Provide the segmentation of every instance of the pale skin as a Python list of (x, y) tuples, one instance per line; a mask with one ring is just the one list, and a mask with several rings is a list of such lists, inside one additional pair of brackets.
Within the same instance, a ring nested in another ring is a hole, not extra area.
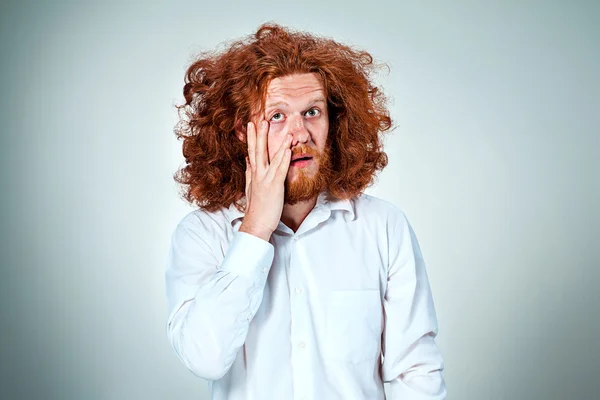
[[(292, 151), (299, 146), (321, 153), (325, 148), (329, 127), (326, 98), (323, 86), (318, 76), (312, 73), (290, 75), (274, 79), (268, 84), (264, 116), (248, 123), (246, 133), (248, 149), (248, 161), (246, 171), (246, 194), (247, 200), (246, 213), (239, 231), (246, 232), (268, 241), (280, 220), (295, 232), (316, 204), (317, 197), (292, 205), (284, 203), (284, 184), (286, 180), (293, 182), (302, 167), (304, 173), (311, 175), (318, 171), (318, 164), (315, 159), (300, 167), (291, 163)], [(238, 132), (238, 137), (244, 141), (243, 134)]]

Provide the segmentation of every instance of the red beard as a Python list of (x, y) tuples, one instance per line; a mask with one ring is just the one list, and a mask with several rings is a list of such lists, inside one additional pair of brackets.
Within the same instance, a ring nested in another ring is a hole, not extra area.
[(313, 157), (311, 163), (316, 163), (317, 168), (317, 172), (306, 172), (304, 168), (298, 168), (292, 182), (286, 179), (284, 193), (284, 203), (292, 205), (302, 201), (310, 200), (319, 195), (327, 186), (331, 172), (331, 159), (328, 150), (321, 153), (315, 153), (315, 151), (307, 149), (301, 149), (295, 154), (306, 153)]

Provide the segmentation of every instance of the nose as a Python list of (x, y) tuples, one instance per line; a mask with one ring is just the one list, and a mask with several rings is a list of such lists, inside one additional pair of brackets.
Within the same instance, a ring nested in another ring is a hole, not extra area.
[(306, 128), (304, 118), (300, 115), (296, 115), (291, 117), (289, 123), (290, 123), (289, 128), (289, 133), (292, 134), (292, 147), (296, 146), (299, 143), (304, 143), (308, 142), (310, 135)]

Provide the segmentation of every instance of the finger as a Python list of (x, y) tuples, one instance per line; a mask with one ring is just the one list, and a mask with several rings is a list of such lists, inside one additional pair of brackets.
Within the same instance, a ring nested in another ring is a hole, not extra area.
[(246, 193), (250, 184), (252, 175), (248, 157), (247, 155), (245, 160), (246, 164), (245, 176), (246, 178)]
[(268, 159), (267, 140), (268, 124), (266, 120), (260, 121), (256, 141), (255, 154), (257, 167), (264, 169), (268, 168)]
[(291, 143), (292, 135), (288, 134), (286, 134), (284, 139), (282, 141), (278, 150), (274, 156), (270, 164), (270, 168), (268, 169), (276, 170), (283, 158), (286, 149), (290, 147)]
[(280, 179), (281, 181), (285, 181), (290, 166), (292, 150), (288, 148), (286, 148), (283, 155), (281, 162), (276, 170), (276, 178)]
[(253, 122), (248, 122), (247, 129), (247, 136), (248, 152), (249, 162), (251, 167), (256, 165), (256, 157), (255, 153), (256, 145), (256, 132), (255, 127)]
[(249, 199), (250, 195), (251, 181), (252, 173), (248, 158), (247, 156), (246, 158), (246, 170), (245, 174), (246, 180), (245, 191), (247, 200)]
[(283, 141), (270, 166), (269, 170), (271, 179), (277, 175), (282, 168), (282, 164), (287, 164), (283, 166), (286, 175), (289, 168), (290, 161), (291, 157), (291, 151), (290, 147), (292, 139), (292, 135), (288, 134)]

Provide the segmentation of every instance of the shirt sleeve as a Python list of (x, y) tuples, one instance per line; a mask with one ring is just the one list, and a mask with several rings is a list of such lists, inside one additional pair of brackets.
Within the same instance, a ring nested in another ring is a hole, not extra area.
[(236, 232), (221, 262), (204, 238), (214, 236), (200, 223), (190, 218), (183, 220), (174, 231), (166, 267), (166, 290), (169, 313), (167, 321), (167, 336), (178, 357), (195, 375), (208, 380), (219, 380), (231, 367), (240, 348), (245, 342), (250, 322), (260, 306), (266, 281), (274, 256), (274, 248), (271, 243), (245, 232)]
[(398, 220), (391, 224), (389, 234), (389, 252), (390, 256), (387, 287), (384, 300), (385, 325), (382, 341), (382, 349), (384, 356), (382, 367), (382, 377), (384, 382), (389, 383), (388, 392), (390, 400), (441, 400), (446, 398), (446, 388), (443, 376), (444, 362), (441, 354), (434, 340), (438, 332), (437, 319), (425, 265), (416, 236), (404, 213), (400, 212)]

